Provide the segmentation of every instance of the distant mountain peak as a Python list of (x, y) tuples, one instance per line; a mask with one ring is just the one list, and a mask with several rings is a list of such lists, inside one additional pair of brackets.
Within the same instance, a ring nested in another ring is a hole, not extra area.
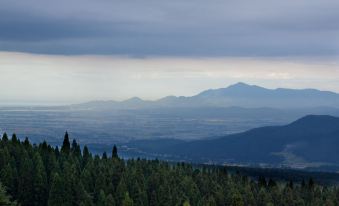
[(235, 84), (233, 84), (231, 85), (226, 88), (227, 89), (260, 89), (269, 90), (263, 87), (259, 87), (261, 86), (247, 84), (243, 82), (239, 82)]
[(243, 82), (239, 82), (228, 86), (227, 88), (242, 87), (251, 87), (254, 85), (250, 85)]
[(270, 90), (265, 88), (254, 85), (250, 85), (242, 82), (237, 83), (229, 86), (225, 88), (213, 89), (208, 90), (204, 91), (197, 95), (197, 96), (210, 97), (231, 98), (231, 96), (241, 96), (245, 97), (252, 96), (256, 94), (266, 93), (270, 91)]
[(141, 102), (145, 101), (138, 97), (133, 97), (129, 99), (128, 99), (122, 102), (126, 102), (124, 103), (129, 102)]

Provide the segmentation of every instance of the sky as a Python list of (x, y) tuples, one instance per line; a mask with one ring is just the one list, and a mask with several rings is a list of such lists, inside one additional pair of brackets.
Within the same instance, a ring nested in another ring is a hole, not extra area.
[(167, 95), (188, 96), (196, 94), (206, 89), (224, 87), (240, 81), (272, 88), (282, 87), (293, 88), (315, 88), (339, 92), (339, 1), (327, 0), (287, 0), (283, 1), (261, 0), (245, 1), (225, 0), (221, 1), (183, 0), (160, 1), (156, 0), (139, 1), (135, 0), (61, 0), (57, 1), (41, 0), (0, 0), (0, 7), (0, 95), (0, 104), (63, 104), (83, 102), (93, 100), (121, 100), (136, 96), (146, 99), (156, 99)]

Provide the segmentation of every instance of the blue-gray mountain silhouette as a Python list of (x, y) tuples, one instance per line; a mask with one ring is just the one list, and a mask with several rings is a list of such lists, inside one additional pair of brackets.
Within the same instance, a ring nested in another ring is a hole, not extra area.
[(135, 98), (120, 102), (115, 101), (99, 102), (92, 102), (79, 105), (77, 106), (100, 109), (119, 108), (129, 109), (164, 107), (187, 107), (191, 108), (196, 107), (228, 107), (233, 106), (251, 108), (263, 107), (280, 108), (291, 108), (332, 107), (339, 108), (339, 94), (328, 91), (322, 91), (314, 89), (287, 89), (283, 88), (273, 89), (268, 89), (254, 85), (250, 85), (243, 83), (238, 83), (225, 88), (206, 90), (194, 96), (188, 97), (180, 96), (182, 97), (170, 96), (154, 101), (145, 101), (135, 97)]
[(278, 165), (282, 165), (298, 167), (315, 167), (329, 165), (339, 165), (339, 118), (326, 115), (308, 115), (290, 124), (283, 126), (273, 126), (257, 128), (244, 132), (214, 139), (187, 142), (178, 140), (168, 140), (164, 143), (163, 140), (144, 140), (131, 143), (130, 146), (153, 154), (177, 156), (184, 159), (194, 161), (211, 161), (221, 163), (265, 164)]

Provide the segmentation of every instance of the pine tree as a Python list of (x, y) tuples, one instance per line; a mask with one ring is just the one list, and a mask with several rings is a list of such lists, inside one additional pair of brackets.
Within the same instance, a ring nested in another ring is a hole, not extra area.
[[(204, 197), (202, 201), (199, 205), (204, 206), (215, 206), (217, 205), (215, 200), (213, 196), (209, 196), (211, 197)], [(239, 205), (232, 204), (232, 206), (237, 206)]]
[(0, 181), (0, 205), (3, 206), (14, 206), (15, 204), (16, 203), (12, 203), (10, 200), (10, 198), (7, 194), (5, 189), (2, 185)]
[(6, 146), (4, 149), (0, 149), (0, 170), (6, 165), (8, 164), (11, 157), (11, 156)]
[(264, 188), (261, 188), (258, 195), (258, 203), (259, 201), (258, 205), (266, 205), (272, 203), (272, 200), (270, 196), (270, 192), (269, 194)]
[(12, 140), (11, 140), (14, 145), (18, 144), (19, 142), (19, 141), (15, 133), (13, 133), (12, 138)]
[(106, 206), (116, 206), (115, 201), (112, 195), (113, 194), (109, 194), (106, 198)]
[(75, 164), (71, 164), (71, 162), (70, 161), (66, 161), (64, 164), (63, 173), (61, 176), (63, 182), (64, 190), (64, 194), (63, 196), (64, 202), (72, 204), (74, 202), (74, 198), (76, 191), (75, 184), (76, 186), (76, 173)]
[(48, 206), (62, 206), (60, 205), (67, 206), (72, 206), (72, 202), (70, 202), (64, 199), (65, 197), (65, 190), (64, 183), (62, 179), (59, 175), (58, 173), (55, 173), (51, 187), (49, 195)]
[(261, 176), (260, 176), (258, 180), (258, 186), (261, 187), (266, 187), (267, 185), (267, 183), (265, 177)]
[(243, 192), (244, 192), (243, 198), (244, 196), (244, 201), (245, 205), (249, 205), (253, 206), (256, 205), (256, 200), (254, 196), (253, 192), (250, 185), (248, 184), (247, 184), (244, 186), (245, 188)]
[(116, 145), (114, 145), (112, 151), (112, 158), (114, 159), (118, 158), (118, 153)]
[(91, 156), (87, 146), (85, 144), (83, 151), (83, 158), (82, 162), (83, 160), (82, 164), (83, 169), (84, 168), (88, 162)]
[(80, 205), (89, 206), (93, 206), (92, 198), (91, 197), (87, 192), (84, 187), (82, 181), (78, 181), (76, 184), (76, 188), (75, 193), (73, 199), (73, 205), (76, 205), (80, 203)]
[(158, 205), (157, 196), (155, 190), (152, 190), (149, 203), (150, 206), (157, 206)]
[(26, 148), (27, 149), (31, 147), (31, 145), (29, 141), (28, 137), (26, 137), (23, 144)]
[(304, 189), (306, 186), (305, 180), (303, 179), (302, 178), (301, 187), (302, 188)]
[(60, 155), (59, 147), (57, 145), (54, 150), (55, 157), (58, 159)]
[(13, 174), (14, 174), (12, 166), (11, 166), (9, 162), (1, 171), (0, 174), (1, 181), (2, 181), (4, 186), (6, 187), (8, 192), (12, 194), (15, 192), (14, 185), (15, 187), (15, 180)]
[(100, 194), (101, 191), (105, 192), (107, 185), (106, 187), (106, 182), (108, 182), (108, 180), (106, 180), (106, 178), (105, 174), (101, 171), (99, 170), (97, 173), (96, 180), (95, 178), (94, 194), (94, 199), (97, 200), (99, 198)]
[(108, 156), (107, 158), (107, 153), (105, 151), (102, 156), (102, 159), (107, 160)]
[(19, 202), (23, 205), (32, 205), (32, 204), (34, 201), (34, 195), (33, 176), (33, 165), (32, 160), (27, 157), (24, 160), (20, 169), (19, 184), (18, 190), (19, 198)]
[(66, 155), (68, 155), (70, 152), (70, 148), (71, 150), (70, 145), (69, 136), (67, 131), (66, 130), (64, 137), (63, 144), (61, 150), (62, 153)]
[(122, 179), (121, 177), (121, 179), (118, 186), (117, 187), (116, 191), (117, 199), (117, 205), (121, 205), (126, 195), (127, 188), (124, 176)]
[(6, 143), (7, 141), (8, 143), (8, 136), (6, 132), (4, 134), (3, 132), (2, 141)]
[(34, 193), (34, 205), (39, 206), (43, 206), (47, 204), (48, 197), (47, 190), (47, 176), (43, 162), (39, 154), (40, 153), (35, 153), (34, 158), (34, 162), (35, 166), (33, 179)]
[(98, 200), (96, 206), (106, 206), (106, 196), (103, 190), (100, 190)]
[(75, 157), (80, 158), (81, 156), (81, 152), (80, 145), (75, 141), (77, 140), (73, 139), (72, 146), (71, 151), (72, 149), (72, 153)]
[(237, 191), (234, 191), (231, 197), (231, 205), (234, 206), (243, 206), (244, 204), (241, 194)]
[(272, 179), (270, 178), (268, 182), (268, 187), (271, 188), (277, 186), (276, 182)]
[(310, 178), (308, 184), (309, 189), (314, 189), (314, 182), (313, 178)]
[(134, 205), (133, 201), (130, 197), (128, 191), (127, 193), (126, 191), (125, 196), (122, 202), (122, 206), (133, 206)]

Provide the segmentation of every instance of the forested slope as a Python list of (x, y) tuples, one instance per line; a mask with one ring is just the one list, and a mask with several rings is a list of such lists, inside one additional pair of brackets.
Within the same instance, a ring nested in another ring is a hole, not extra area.
[(0, 205), (16, 204), (8, 201), (15, 201), (24, 206), (36, 205), (41, 206), (48, 205), (52, 206), (91, 205), (108, 206), (115, 205), (134, 206), (159, 205), (232, 205), (236, 206), (247, 205), (339, 205), (339, 189), (335, 187), (326, 187), (315, 184), (312, 179), (300, 182), (283, 182), (261, 177), (257, 180), (249, 178), (238, 173), (228, 173), (225, 167), (206, 166), (198, 167), (183, 163), (173, 164), (156, 160), (123, 160), (118, 157), (117, 148), (114, 147), (110, 156), (105, 153), (101, 156), (93, 156), (85, 145), (83, 151), (74, 139), (71, 144), (66, 132), (63, 144), (60, 150), (52, 147), (45, 142), (38, 145), (32, 145), (27, 138), (22, 143), (14, 134), (10, 140), (5, 133), (0, 142), (0, 179), (7, 192), (0, 186)]
[(339, 118), (327, 115), (308, 115), (289, 124), (281, 126), (269, 126), (256, 128), (240, 133), (214, 138), (193, 141), (167, 140), (171, 144), (165, 144), (160, 139), (131, 141), (128, 145), (130, 148), (134, 148), (146, 153), (156, 154), (160, 157), (165, 155), (198, 162), (204, 162), (231, 163), (251, 165), (256, 165), (264, 164), (278, 166), (285, 166), (297, 168), (319, 168), (334, 167), (333, 171), (339, 171)]

